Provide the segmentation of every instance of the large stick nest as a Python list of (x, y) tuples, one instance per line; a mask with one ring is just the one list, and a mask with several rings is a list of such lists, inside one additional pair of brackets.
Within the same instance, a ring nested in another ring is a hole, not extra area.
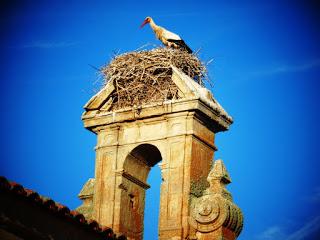
[(148, 51), (146, 50), (126, 53), (115, 57), (110, 63), (101, 69), (106, 83), (112, 80), (116, 90), (112, 95), (113, 102), (112, 107), (113, 110), (119, 109), (127, 107), (138, 106), (150, 103), (161, 102), (172, 99), (180, 99), (177, 87), (173, 82), (171, 78), (172, 74), (171, 64), (175, 66), (197, 82), (202, 85), (206, 75), (206, 69), (197, 56), (178, 49), (157, 48)]

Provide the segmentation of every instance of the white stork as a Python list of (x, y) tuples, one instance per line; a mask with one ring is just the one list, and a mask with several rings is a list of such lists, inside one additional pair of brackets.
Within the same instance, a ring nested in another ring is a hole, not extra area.
[(152, 29), (155, 33), (157, 38), (165, 45), (169, 47), (175, 48), (179, 48), (185, 50), (189, 53), (192, 53), (192, 51), (180, 37), (180, 36), (167, 30), (164, 28), (155, 24), (155, 23), (151, 17), (146, 17), (144, 21), (140, 27), (141, 28), (149, 22)]

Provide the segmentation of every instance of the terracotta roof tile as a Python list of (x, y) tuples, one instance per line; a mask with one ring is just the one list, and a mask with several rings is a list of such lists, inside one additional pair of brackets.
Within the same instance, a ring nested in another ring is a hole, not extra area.
[(80, 224), (84, 227), (88, 228), (95, 232), (99, 233), (104, 236), (106, 240), (112, 239), (125, 240), (126, 238), (125, 236), (121, 236), (117, 237), (116, 236), (111, 228), (101, 226), (97, 222), (93, 220), (87, 221), (84, 216), (80, 213), (74, 210), (70, 211), (69, 208), (49, 198), (44, 197), (40, 195), (36, 192), (32, 190), (24, 188), (23, 186), (17, 183), (8, 181), (4, 176), (0, 176), (0, 191), (8, 191), (28, 199), (36, 204), (44, 207), (54, 214), (56, 213), (66, 218), (68, 218)]

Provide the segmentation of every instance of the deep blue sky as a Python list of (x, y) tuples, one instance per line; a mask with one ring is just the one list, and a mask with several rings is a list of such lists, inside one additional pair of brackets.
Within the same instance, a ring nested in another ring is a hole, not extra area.
[[(77, 195), (85, 181), (94, 175), (94, 148), (96, 139), (95, 135), (84, 129), (80, 117), (83, 111), (82, 107), (100, 85), (97, 73), (89, 64), (99, 67), (107, 63), (114, 52), (132, 51), (147, 43), (159, 44), (149, 27), (140, 30), (139, 26), (146, 16), (151, 15), (157, 23), (182, 36), (188, 45), (195, 50), (201, 48), (200, 56), (203, 61), (214, 60), (208, 68), (214, 86), (212, 93), (235, 120), (230, 131), (218, 134), (216, 143), (219, 150), (214, 158), (223, 158), (233, 180), (229, 187), (237, 204), (242, 208), (245, 218), (245, 226), (239, 240), (314, 240), (320, 225), (319, 138), (320, 134), (319, 93), (320, 59), (320, 8), (315, 2), (305, 1), (107, 1), (9, 1), (1, 6), (0, 72), (1, 82), (1, 163), (0, 174), (6, 177), (68, 206), (73, 209), (80, 204)], [(158, 200), (157, 192), (160, 179), (158, 166), (152, 172), (149, 182), (153, 187), (149, 192), (147, 206), (149, 227), (146, 228), (146, 239), (156, 239), (155, 223)], [(152, 190), (155, 197), (150, 199)]]

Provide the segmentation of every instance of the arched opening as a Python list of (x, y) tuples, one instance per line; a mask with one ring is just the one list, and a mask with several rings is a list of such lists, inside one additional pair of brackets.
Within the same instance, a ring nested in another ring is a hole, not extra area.
[(148, 183), (151, 187), (147, 190), (146, 195), (144, 221), (144, 235), (143, 239), (158, 239), (158, 229), (159, 219), (160, 201), (160, 197), (161, 175), (161, 171), (159, 166), (155, 165), (150, 171), (148, 178)]
[[(120, 186), (123, 190), (121, 194), (121, 205), (122, 205), (120, 214), (121, 218), (127, 224), (123, 224), (124, 228), (120, 231), (125, 233), (129, 239), (142, 239), (143, 234), (148, 234), (143, 239), (157, 239), (159, 235), (157, 235), (160, 194), (160, 185), (161, 179), (159, 166), (153, 167), (162, 160), (161, 153), (156, 146), (149, 144), (141, 144), (133, 149), (127, 156), (123, 165), (122, 182)], [(150, 188), (149, 182), (152, 186), (152, 189), (148, 195), (147, 204), (147, 216), (144, 216), (146, 199), (146, 190)], [(152, 167), (151, 176), (148, 182), (146, 182)]]
[(131, 152), (131, 154), (140, 160), (144, 161), (147, 165), (151, 166), (151, 167), (162, 160), (162, 157), (160, 152), (157, 147), (151, 144), (141, 144), (133, 149)]

